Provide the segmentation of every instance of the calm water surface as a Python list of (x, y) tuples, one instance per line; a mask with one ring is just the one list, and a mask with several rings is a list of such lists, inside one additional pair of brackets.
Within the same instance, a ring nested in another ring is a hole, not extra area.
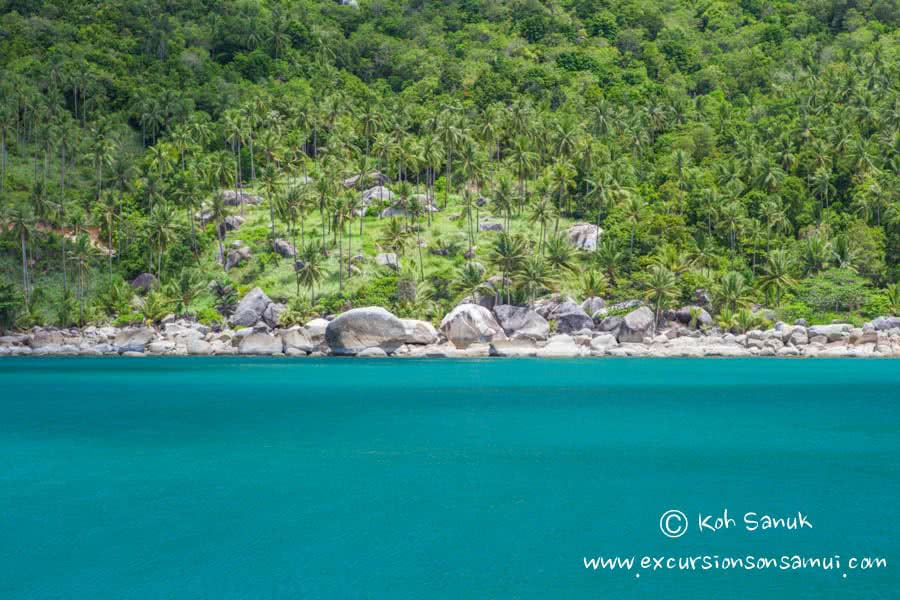
[[(333, 360), (147, 359), (0, 359), (0, 598), (784, 598), (896, 598), (900, 584), (900, 361), (808, 360)], [(596, 571), (584, 569), (585, 556), (747, 556), (842, 556), (842, 568), (829, 571)], [(805, 514), (813, 529), (746, 532), (741, 518), (749, 511), (780, 516)], [(688, 532), (673, 540), (660, 533), (660, 514), (678, 508), (688, 516)], [(698, 532), (698, 514), (721, 516), (726, 507), (737, 524), (727, 530)], [(886, 557), (888, 568), (864, 571), (845, 568), (849, 556)]]

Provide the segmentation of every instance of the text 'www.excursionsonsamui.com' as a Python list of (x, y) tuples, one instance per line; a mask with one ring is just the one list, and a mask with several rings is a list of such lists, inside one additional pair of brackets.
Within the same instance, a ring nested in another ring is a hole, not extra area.
[(619, 571), (634, 572), (636, 577), (640, 577), (640, 572), (669, 571), (714, 571), (735, 570), (739, 571), (772, 570), (790, 571), (805, 570), (838, 571), (846, 578), (846, 571), (864, 571), (887, 568), (887, 559), (880, 557), (842, 557), (838, 555), (819, 557), (792, 555), (770, 556), (724, 556), (713, 554), (690, 556), (600, 556), (583, 558), (584, 567), (589, 570), (600, 571)]

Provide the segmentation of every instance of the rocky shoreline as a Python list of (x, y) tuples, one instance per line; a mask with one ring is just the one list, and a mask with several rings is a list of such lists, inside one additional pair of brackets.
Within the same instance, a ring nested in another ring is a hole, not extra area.
[(694, 306), (667, 312), (656, 324), (654, 312), (637, 301), (606, 307), (600, 298), (589, 298), (580, 305), (568, 298), (555, 296), (530, 306), (460, 304), (444, 317), (439, 328), (426, 321), (399, 318), (382, 307), (355, 308), (330, 319), (316, 318), (302, 326), (282, 327), (278, 325), (281, 308), (257, 288), (244, 296), (226, 327), (213, 327), (169, 316), (156, 326), (102, 327), (91, 326), (80, 329), (39, 328), (0, 335), (0, 356), (248, 356), (467, 357), (811, 357), (900, 357), (900, 317), (880, 317), (859, 328), (847, 323), (808, 326), (801, 321), (792, 325), (780, 322), (765, 330), (752, 330), (739, 335), (717, 329), (706, 311)]

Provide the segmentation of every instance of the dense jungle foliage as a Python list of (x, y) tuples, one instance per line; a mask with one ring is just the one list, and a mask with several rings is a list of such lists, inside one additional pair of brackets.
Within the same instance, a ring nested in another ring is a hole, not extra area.
[[(762, 305), (783, 319), (859, 319), (900, 311), (900, 6), (896, 0), (668, 0), (446, 0), (323, 0), (0, 0), (0, 320), (9, 325), (152, 321), (173, 312), (215, 323), (253, 285), (289, 304), (288, 323), (358, 305), (381, 304), (404, 315), (435, 319), (466, 296), (492, 293), (519, 304), (551, 292), (613, 299), (645, 298), (659, 309), (690, 304), (705, 289), (720, 325), (735, 331), (755, 326)], [(597, 249), (573, 248), (566, 231), (577, 222), (601, 227)], [(235, 189), (262, 202), (231, 206), (221, 192)], [(139, 295), (129, 283), (144, 272), (156, 279)], [(377, 265), (378, 253), (396, 253), (400, 269)], [(392, 195), (366, 193), (382, 180)]]

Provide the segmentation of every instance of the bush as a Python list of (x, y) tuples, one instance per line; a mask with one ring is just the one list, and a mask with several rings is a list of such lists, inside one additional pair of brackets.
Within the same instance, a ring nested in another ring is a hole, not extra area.
[(196, 311), (197, 320), (201, 323), (207, 325), (212, 325), (220, 323), (224, 320), (223, 316), (219, 312), (212, 308), (201, 308)]
[(16, 288), (12, 283), (4, 281), (0, 281), (0, 327), (10, 327), (14, 325), (21, 306), (22, 300)]
[(865, 305), (870, 289), (868, 283), (849, 269), (831, 269), (821, 273), (802, 282), (799, 296), (802, 302), (818, 312), (825, 312), (844, 313), (856, 311)]

